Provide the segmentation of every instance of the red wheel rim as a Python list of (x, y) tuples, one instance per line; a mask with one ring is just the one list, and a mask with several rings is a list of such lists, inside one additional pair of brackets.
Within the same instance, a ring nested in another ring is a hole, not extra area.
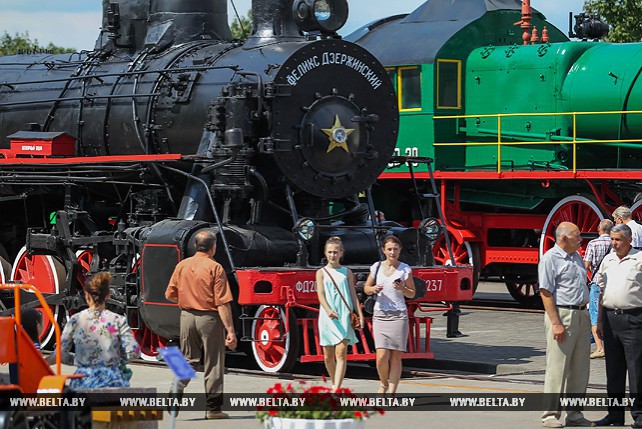
[[(21, 281), (25, 284), (30, 284), (34, 286), (43, 294), (55, 294), (60, 292), (60, 287), (64, 280), (64, 267), (50, 256), (46, 255), (28, 255), (24, 246), (17, 257), (12, 270), (11, 279), (15, 281)], [(43, 315), (43, 330), (40, 337), (40, 341), (43, 347), (47, 346), (54, 334), (54, 330), (51, 321), (45, 316), (43, 311), (40, 310)], [(52, 309), (55, 319), (60, 323), (59, 314), (65, 311), (63, 306), (57, 305), (52, 307)]]
[[(449, 234), (450, 243), (455, 261), (455, 265), (472, 265), (472, 253), (468, 242), (459, 243)], [(433, 247), (433, 253), (435, 261), (438, 265), (446, 265), (450, 258), (444, 235), (441, 235)]]
[[(571, 222), (578, 226), (580, 233), (595, 233), (600, 222), (603, 218), (602, 211), (598, 208), (596, 204), (587, 198), (579, 196), (573, 196), (560, 201), (551, 211), (544, 225), (540, 246), (540, 255), (542, 255), (555, 245), (555, 229), (561, 223), (566, 221)], [(583, 255), (589, 240), (583, 240), (579, 253)]]
[(268, 368), (275, 368), (284, 360), (288, 351), (288, 345), (286, 339), (281, 337), (285, 335), (285, 328), (281, 313), (276, 307), (262, 307), (257, 314), (257, 319), (253, 324), (253, 338), (258, 341), (253, 342), (255, 355), (262, 365)]

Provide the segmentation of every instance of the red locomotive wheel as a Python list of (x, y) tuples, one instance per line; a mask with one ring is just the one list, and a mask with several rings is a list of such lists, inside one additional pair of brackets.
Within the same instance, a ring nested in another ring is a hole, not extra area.
[[(23, 246), (15, 260), (11, 274), (11, 280), (18, 281), (35, 286), (42, 294), (54, 294), (59, 293), (65, 282), (65, 269), (63, 265), (57, 258), (46, 255), (29, 255), (26, 251), (26, 247)], [(43, 317), (43, 331), (40, 336), (41, 348), (52, 348), (55, 343), (55, 339), (54, 330), (51, 322), (45, 317)], [(68, 315), (66, 309), (61, 305), (51, 306), (55, 319), (62, 326), (66, 320)]]
[[(476, 244), (472, 244), (466, 241), (462, 243), (457, 242), (452, 234), (448, 232), (450, 243), (455, 261), (455, 265), (469, 265), (473, 266), (473, 291), (476, 291), (478, 284), (481, 267), (481, 263), (480, 259), (479, 250)], [(433, 256), (437, 265), (453, 265), (450, 259), (450, 255), (446, 243), (445, 237), (442, 233), (433, 247)]]
[(145, 323), (141, 321), (141, 326), (136, 329), (132, 329), (134, 336), (138, 343), (141, 349), (141, 359), (153, 362), (158, 361), (159, 357), (158, 348), (166, 346), (168, 341), (164, 338), (153, 332)]
[(281, 307), (262, 305), (257, 311), (252, 326), (252, 351), (257, 364), (264, 372), (288, 372), (294, 367), (298, 354), (299, 337), (295, 313), (290, 310), (289, 319), (289, 329), (286, 333), (285, 324), (285, 310)]
[[(603, 219), (608, 218), (608, 215), (603, 212), (593, 200), (583, 196), (576, 195), (567, 197), (558, 202), (553, 208), (546, 219), (541, 235), (540, 244), (540, 257), (555, 245), (555, 228), (562, 222), (566, 221), (571, 222), (577, 225), (581, 234), (587, 234), (595, 235), (599, 222)], [(579, 251), (583, 255), (589, 240), (583, 240)]]
[[(565, 198), (558, 202), (551, 210), (543, 226), (540, 239), (540, 257), (555, 245), (555, 230), (560, 223), (566, 221), (576, 224), (580, 230), (581, 234), (595, 235), (600, 220), (606, 217), (603, 212), (592, 199), (584, 196), (574, 195)], [(513, 298), (521, 304), (533, 307), (541, 307), (541, 299), (539, 295), (539, 287), (536, 279), (523, 279), (506, 277), (506, 283), (507, 289)], [(583, 240), (580, 250), (582, 255), (589, 240)]]
[[(159, 360), (159, 354), (158, 349), (167, 345), (168, 341), (167, 339), (153, 332), (145, 323), (142, 319), (139, 322), (140, 316), (133, 315), (134, 317), (130, 319), (130, 325), (137, 341), (141, 349), (141, 359), (147, 361), (154, 362)], [(139, 270), (141, 262), (140, 255), (137, 254), (135, 258), (132, 262), (132, 273), (135, 273)]]

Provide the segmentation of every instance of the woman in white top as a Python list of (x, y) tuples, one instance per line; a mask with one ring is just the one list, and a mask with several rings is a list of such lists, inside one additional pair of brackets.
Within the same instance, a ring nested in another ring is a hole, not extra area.
[(384, 239), (382, 250), (387, 260), (373, 264), (363, 290), (367, 295), (377, 294), (377, 299), (374, 307), (373, 320), (373, 329), (376, 352), (376, 365), (381, 384), (378, 393), (395, 394), (402, 372), (402, 353), (407, 350), (408, 333), (409, 329), (407, 309), (404, 298), (411, 298), (415, 296), (415, 291), (411, 268), (398, 260), (402, 247), (399, 239), (394, 236), (389, 236)]

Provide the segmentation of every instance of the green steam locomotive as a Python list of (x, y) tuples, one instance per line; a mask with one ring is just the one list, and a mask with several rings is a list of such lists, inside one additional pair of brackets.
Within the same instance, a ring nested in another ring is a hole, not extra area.
[[(609, 216), (614, 208), (625, 203), (632, 207), (635, 217), (641, 214), (642, 146), (642, 43), (611, 44), (598, 41), (609, 29), (596, 16), (575, 15), (574, 42), (530, 6), (530, 0), (428, 0), (409, 14), (390, 17), (368, 24), (347, 38), (369, 49), (385, 65), (396, 89), (400, 111), (400, 130), (396, 150), (400, 156), (433, 158), (429, 169), (425, 163), (396, 168), (392, 166), (382, 174), (373, 194), (388, 202), (383, 207), (387, 218), (405, 224), (416, 223), (427, 208), (432, 192), (428, 184), (418, 192), (427, 200), (385, 196), (408, 194), (404, 190), (413, 184), (410, 178), (436, 177), (456, 262), (473, 264), (476, 280), (481, 276), (500, 276), (518, 302), (538, 304), (537, 267), (539, 256), (554, 244), (554, 228), (563, 220), (573, 221), (580, 227), (585, 244), (596, 235), (598, 220)], [(437, 262), (450, 263), (445, 239), (434, 250)]]

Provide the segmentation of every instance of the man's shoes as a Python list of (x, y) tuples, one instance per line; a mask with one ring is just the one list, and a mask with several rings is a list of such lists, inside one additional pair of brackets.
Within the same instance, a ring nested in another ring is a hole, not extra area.
[(600, 358), (604, 358), (605, 356), (605, 354), (603, 350), (597, 351), (597, 350), (590, 354), (590, 359)]
[(205, 418), (209, 420), (228, 419), (231, 417), (226, 413), (221, 411), (206, 411), (206, 413)]
[(593, 422), (583, 417), (581, 417), (581, 418), (573, 420), (571, 420), (567, 419), (565, 423), (566, 428), (567, 427), (591, 427), (593, 426)]
[(563, 428), (564, 426), (559, 420), (554, 417), (549, 417), (543, 420), (542, 421), (542, 427), (551, 428)]
[(593, 422), (593, 426), (599, 427), (606, 426), (624, 426), (624, 421), (622, 420), (618, 420), (608, 415), (603, 418), (597, 421)]
[(642, 419), (636, 419), (631, 425), (632, 428), (642, 428)]

